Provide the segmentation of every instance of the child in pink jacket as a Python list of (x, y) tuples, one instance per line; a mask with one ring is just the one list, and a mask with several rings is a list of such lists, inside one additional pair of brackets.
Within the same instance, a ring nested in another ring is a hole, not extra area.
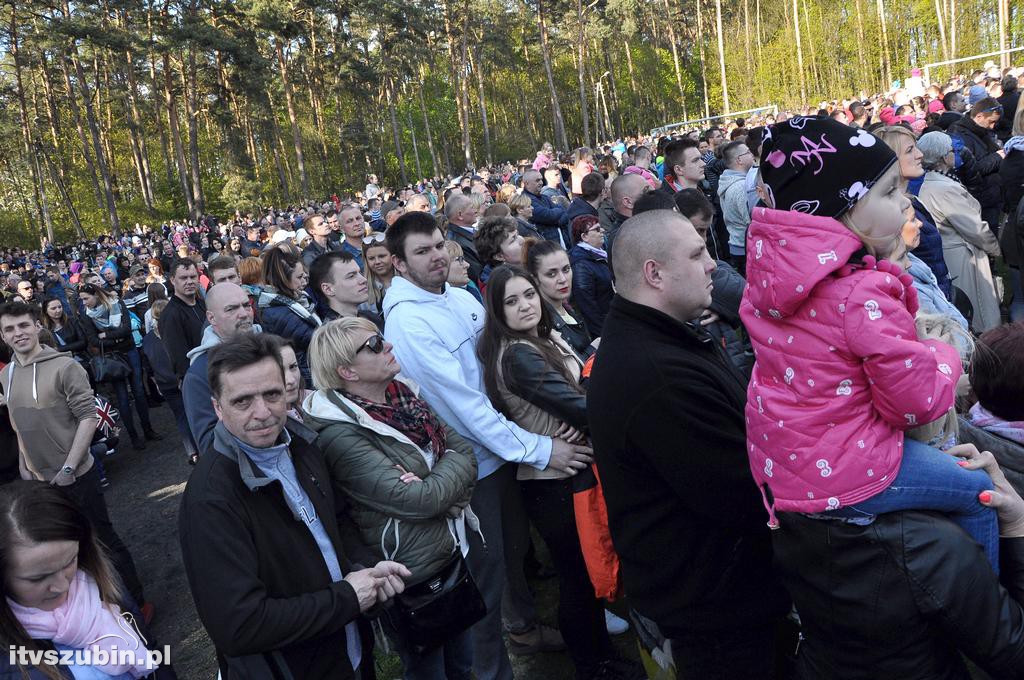
[(895, 153), (873, 135), (826, 118), (798, 117), (766, 129), (760, 169), (769, 208), (755, 207), (747, 237), (747, 286), (740, 313), (751, 338), (757, 359), (748, 388), (747, 433), (751, 469), (770, 513), (770, 526), (777, 526), (775, 511), (821, 513), (858, 522), (870, 522), (875, 514), (913, 508), (944, 511), (982, 545), (993, 566), (997, 565), (998, 531), (995, 513), (978, 502), (978, 493), (993, 486), (986, 472), (962, 470), (955, 457), (904, 437), (904, 431), (941, 417), (951, 408), (962, 365), (956, 349), (937, 340), (918, 340), (914, 320), (918, 305), (911, 277), (886, 259), (897, 248), (909, 201), (900, 189), (900, 173)]

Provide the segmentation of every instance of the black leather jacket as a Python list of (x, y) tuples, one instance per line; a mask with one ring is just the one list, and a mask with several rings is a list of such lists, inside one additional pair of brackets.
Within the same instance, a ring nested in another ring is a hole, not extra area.
[(582, 360), (586, 360), (594, 351), (590, 344), (592, 339), (588, 330), (580, 315), (573, 309), (567, 306), (566, 309), (575, 320), (574, 324), (567, 323), (563, 317), (553, 305), (545, 301), (551, 318), (552, 328), (559, 332), (568, 345), (573, 349)]
[(558, 369), (546, 362), (540, 353), (531, 346), (521, 343), (513, 343), (507, 347), (502, 357), (502, 373), (506, 385), (512, 393), (560, 419), (579, 431), (588, 431), (585, 395), (572, 387)]
[(1024, 538), (1001, 540), (1001, 585), (981, 550), (961, 529), (940, 513), (909, 511), (881, 515), (868, 527), (782, 512), (779, 530), (772, 533), (777, 572), (790, 593), (801, 619), (803, 640), (798, 654), (798, 679), (803, 680), (970, 680), (961, 653), (999, 680), (1024, 679)]

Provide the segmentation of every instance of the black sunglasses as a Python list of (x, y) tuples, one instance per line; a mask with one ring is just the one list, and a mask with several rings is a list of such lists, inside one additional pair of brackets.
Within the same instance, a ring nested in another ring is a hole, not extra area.
[(378, 333), (369, 338), (357, 349), (356, 354), (357, 354), (364, 349), (367, 349), (375, 354), (379, 354), (383, 352), (385, 344), (385, 340), (383, 336)]

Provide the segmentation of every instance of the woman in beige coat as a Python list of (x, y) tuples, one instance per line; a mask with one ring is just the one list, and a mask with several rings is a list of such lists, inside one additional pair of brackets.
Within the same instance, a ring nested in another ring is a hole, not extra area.
[(979, 333), (999, 325), (1001, 321), (1000, 306), (988, 257), (1001, 255), (998, 240), (986, 222), (982, 220), (980, 204), (952, 174), (955, 160), (950, 137), (944, 133), (933, 132), (922, 136), (917, 143), (923, 154), (923, 166), (927, 171), (918, 198), (933, 217), (942, 238), (944, 256), (953, 284), (964, 292), (973, 305), (974, 314), (971, 323), (972, 330)]

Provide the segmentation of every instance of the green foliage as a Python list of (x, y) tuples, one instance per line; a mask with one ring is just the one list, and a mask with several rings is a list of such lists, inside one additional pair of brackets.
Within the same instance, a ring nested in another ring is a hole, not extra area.
[[(371, 171), (393, 185), (403, 174), (389, 116), (394, 107), (406, 177), (462, 172), (465, 159), (460, 118), (462, 79), (469, 93), (464, 113), (472, 162), (530, 159), (543, 141), (555, 141), (553, 108), (545, 74), (536, 1), (424, 0), (173, 0), (167, 4), (128, 0), (79, 5), (66, 17), (60, 3), (24, 0), (14, 5), (15, 21), (0, 28), (0, 226), (5, 242), (33, 244), (45, 230), (35, 167), (39, 167), (54, 236), (73, 239), (72, 205), (88, 236), (111, 231), (104, 181), (86, 114), (86, 86), (122, 229), (187, 217), (190, 211), (225, 212), (358, 191)], [(715, 0), (579, 0), (548, 2), (545, 9), (554, 79), (570, 146), (592, 144), (606, 104), (615, 136), (637, 135), (661, 124), (723, 112), (725, 93), (720, 75)], [(792, 108), (876, 92), (886, 87), (877, 0), (783, 0), (722, 0), (722, 27), (729, 102), (733, 111), (772, 103)], [(887, 20), (891, 77), (905, 79), (910, 68), (945, 58), (933, 0), (882, 0)], [(986, 0), (957, 0), (957, 56), (997, 49), (996, 5)], [(799, 11), (806, 101), (800, 96), (793, 9)], [(1010, 44), (1024, 35), (1024, 13), (1011, 6)], [(153, 198), (149, 205), (136, 160), (144, 156)], [(682, 97), (670, 42), (670, 25), (676, 36)], [(482, 115), (486, 106), (491, 148), (486, 150)], [(175, 141), (167, 103), (173, 104), (179, 138)], [(292, 95), (294, 123), (286, 105), (286, 76)], [(301, 148), (308, 192), (304, 191), (298, 160)], [(81, 61), (82, 83), (69, 57)], [(484, 80), (482, 103), (476, 74)], [(68, 193), (63, 199), (54, 172)], [(584, 58), (578, 63), (581, 33)]]

